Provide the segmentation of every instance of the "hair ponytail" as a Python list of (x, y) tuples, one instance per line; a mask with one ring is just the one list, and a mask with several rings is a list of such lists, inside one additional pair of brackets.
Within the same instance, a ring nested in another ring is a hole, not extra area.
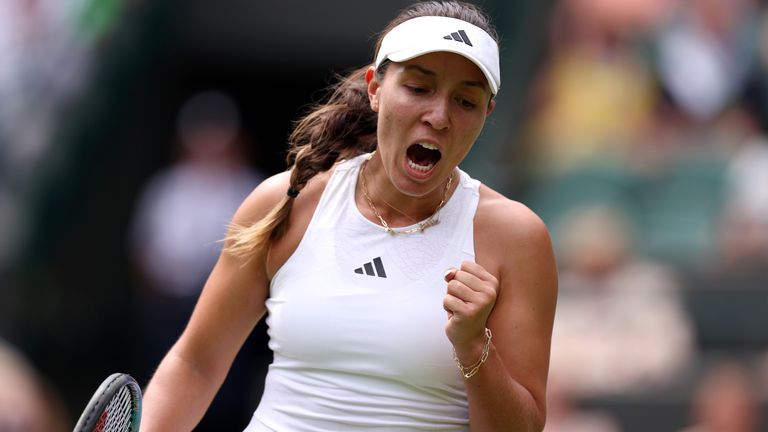
[(345, 77), (340, 77), (337, 84), (330, 87), (325, 101), (311, 105), (308, 114), (295, 123), (293, 131), (289, 137), (289, 148), (286, 161), (291, 170), (289, 192), (264, 218), (249, 226), (232, 225), (227, 236), (228, 244), (225, 251), (239, 257), (248, 258), (258, 250), (265, 250), (269, 243), (283, 236), (287, 230), (289, 218), (295, 197), (314, 176), (331, 168), (338, 160), (350, 158), (363, 153), (373, 151), (376, 146), (376, 128), (377, 114), (371, 110), (367, 93), (367, 84), (365, 80), (367, 66), (352, 72)]

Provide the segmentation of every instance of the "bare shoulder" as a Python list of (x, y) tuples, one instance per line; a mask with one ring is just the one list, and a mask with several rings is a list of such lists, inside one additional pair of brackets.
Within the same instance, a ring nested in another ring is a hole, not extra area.
[(263, 218), (272, 208), (278, 204), (285, 195), (289, 184), (290, 174), (288, 170), (269, 177), (260, 183), (245, 199), (233, 217), (233, 224), (244, 226), (250, 225)]
[(548, 229), (542, 219), (533, 211), (522, 203), (509, 199), (487, 187), (481, 186), (480, 198), (474, 224), (476, 261), (499, 279), (499, 306), (512, 298), (526, 297), (539, 303), (542, 308), (553, 309), (557, 291), (557, 265)]
[[(267, 178), (255, 188), (243, 202), (233, 218), (233, 223), (245, 226), (251, 225), (261, 219), (285, 198), (290, 184), (291, 171), (284, 171)], [(293, 202), (292, 218), (310, 209), (314, 209), (327, 183), (331, 170), (319, 174), (312, 178)]]
[[(271, 242), (265, 263), (269, 280), (297, 248), (309, 224), (334, 168), (327, 171), (319, 173), (308, 182), (293, 201), (288, 221), (288, 228), (282, 237)], [(291, 171), (286, 171), (270, 177), (260, 184), (245, 200), (233, 219), (233, 225), (242, 226), (250, 226), (265, 217), (285, 199), (290, 183)]]
[(533, 211), (522, 203), (510, 199), (482, 184), (480, 191), (480, 198), (475, 219), (475, 243), (479, 251), (508, 257), (538, 253), (551, 254), (551, 243), (548, 230), (542, 219)]

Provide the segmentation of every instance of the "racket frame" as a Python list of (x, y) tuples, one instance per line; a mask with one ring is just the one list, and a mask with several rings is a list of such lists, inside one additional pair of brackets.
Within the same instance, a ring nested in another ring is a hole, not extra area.
[(104, 380), (98, 388), (86, 406), (74, 428), (74, 432), (92, 432), (98, 423), (100, 418), (112, 399), (123, 387), (127, 387), (131, 398), (131, 409), (132, 409), (130, 426), (127, 432), (138, 432), (141, 418), (141, 403), (142, 395), (140, 387), (133, 377), (124, 373), (114, 373)]

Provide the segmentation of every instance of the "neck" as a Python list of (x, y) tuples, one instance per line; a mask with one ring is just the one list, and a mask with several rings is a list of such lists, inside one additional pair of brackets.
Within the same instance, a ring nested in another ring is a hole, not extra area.
[[(399, 227), (411, 225), (434, 216), (444, 205), (454, 188), (453, 181), (456, 174), (451, 173), (450, 178), (444, 179), (439, 186), (423, 196), (410, 196), (397, 189), (384, 169), (379, 155), (375, 152), (371, 158), (363, 163), (357, 187), (360, 207), (369, 209), (364, 214), (369, 215), (372, 221), (379, 222), (379, 216), (385, 219), (391, 227)], [(371, 203), (375, 209), (369, 208)]]

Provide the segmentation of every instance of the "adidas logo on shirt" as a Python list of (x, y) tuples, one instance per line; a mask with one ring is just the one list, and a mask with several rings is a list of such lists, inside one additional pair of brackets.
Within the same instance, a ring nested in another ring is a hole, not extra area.
[(458, 42), (462, 42), (470, 46), (473, 46), (468, 36), (464, 30), (458, 30), (458, 32), (453, 32), (450, 34), (443, 37), (444, 39), (458, 41)]
[(363, 266), (355, 269), (354, 272), (358, 274), (364, 274), (370, 276), (377, 276), (381, 278), (387, 278), (386, 273), (384, 269), (383, 263), (380, 257), (376, 257), (370, 262), (365, 263)]

